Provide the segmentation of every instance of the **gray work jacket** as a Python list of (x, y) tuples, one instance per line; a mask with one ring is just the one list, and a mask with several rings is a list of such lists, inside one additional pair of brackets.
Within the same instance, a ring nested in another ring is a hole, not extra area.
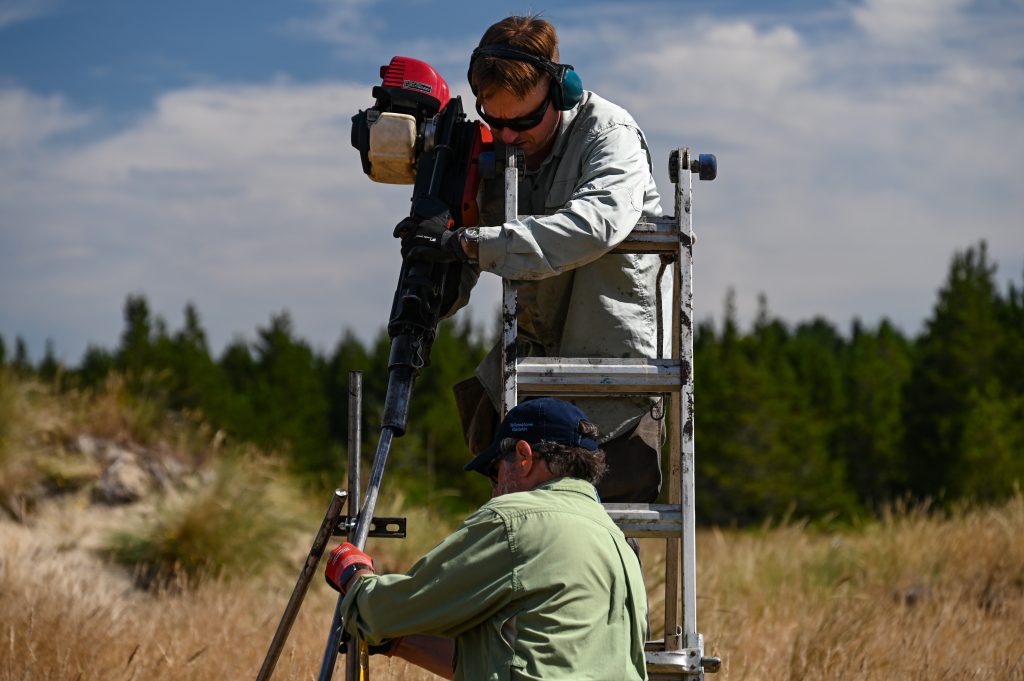
[[(609, 250), (627, 237), (641, 216), (661, 216), (660, 198), (653, 178), (650, 154), (644, 135), (628, 112), (588, 90), (577, 107), (563, 113), (554, 148), (538, 170), (528, 171), (519, 183), (519, 220), (504, 222), (503, 181), (499, 178), (485, 187), (479, 241), (479, 269), (512, 280), (518, 296), (520, 355), (575, 357), (658, 357), (659, 324), (655, 293), (661, 261), (658, 255), (610, 254)], [(601, 430), (604, 442), (632, 426), (651, 405), (651, 398), (585, 399), (574, 400)], [(496, 405), (501, 403), (500, 343), (475, 372)], [(668, 269), (662, 282), (672, 282)]]

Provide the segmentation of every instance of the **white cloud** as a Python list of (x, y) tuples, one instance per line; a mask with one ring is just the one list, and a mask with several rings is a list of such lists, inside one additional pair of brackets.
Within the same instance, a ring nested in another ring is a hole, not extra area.
[(970, 0), (864, 0), (863, 4), (854, 6), (852, 10), (853, 19), (871, 40), (892, 44), (924, 41), (931, 42), (941, 40), (947, 32), (963, 20), (963, 11), (970, 5)]
[[(953, 251), (986, 237), (1004, 276), (1019, 277), (1024, 257), (1021, 112), (1024, 105), (1024, 46), (1018, 44), (1024, 17), (1012, 11), (989, 12), (948, 2), (906, 17), (892, 5), (872, 2), (797, 23), (756, 17), (685, 16), (659, 7), (578, 14), (560, 28), (565, 60), (575, 64), (586, 85), (629, 109), (649, 134), (666, 208), (672, 204), (665, 168), (669, 149), (684, 145), (719, 154), (720, 179), (696, 186), (696, 286), (700, 317), (719, 313), (726, 288), (736, 287), (742, 314), (751, 317), (757, 292), (766, 291), (773, 311), (794, 322), (821, 313), (844, 325), (856, 315), (870, 321), (887, 315), (913, 333), (931, 307)], [(150, 112), (115, 134), (84, 140), (82, 132), (102, 114), (77, 110), (59, 97), (41, 97), (19, 89), (0, 90), (0, 288), (19, 294), (0, 298), (0, 332), (37, 329), (36, 348), (48, 334), (77, 361), (87, 339), (113, 346), (121, 325), (119, 309), (127, 292), (140, 291), (174, 328), (186, 301), (196, 301), (216, 348), (236, 333), (249, 334), (275, 310), (291, 309), (298, 333), (326, 348), (348, 324), (368, 338), (385, 324), (398, 268), (397, 243), (389, 236), (394, 223), (407, 213), (410, 188), (376, 185), (364, 177), (349, 141), (349, 115), (370, 104), (371, 72), (366, 83), (197, 87), (165, 93)], [(459, 39), (394, 48), (440, 64), (456, 91), (466, 94), (462, 72), (475, 31), (458, 50)], [(370, 4), (353, 0), (323, 5), (341, 31), (347, 16), (361, 28)], [(490, 280), (475, 317), (488, 320), (498, 295)]]
[[(274, 310), (291, 309), (298, 333), (327, 348), (348, 325), (368, 338), (385, 325), (399, 268), (398, 243), (390, 236), (394, 224), (408, 212), (411, 187), (377, 185), (364, 176), (349, 137), (351, 113), (372, 103), (369, 85), (331, 84), (300, 86), (283, 82), (260, 87), (193, 88), (163, 95), (151, 113), (117, 135), (55, 151), (23, 151), (19, 173), (5, 155), (0, 210), (5, 216), (0, 239), (0, 264), (5, 288), (17, 284), (22, 295), (2, 301), (0, 318), (18, 320), (39, 317), (34, 327), (59, 330), (60, 345), (71, 348), (69, 359), (77, 360), (87, 339), (111, 347), (117, 340), (120, 307), (127, 292), (146, 293), (154, 309), (176, 326), (185, 302), (196, 301), (216, 349), (237, 333), (251, 334)], [(22, 108), (48, 110), (47, 100), (10, 92), (0, 99), (0, 112)], [(40, 128), (36, 137), (77, 117), (70, 114)], [(30, 105), (8, 106), (6, 99), (26, 100)]]
[(0, 0), (0, 29), (18, 23), (51, 13), (59, 4), (59, 0)]
[(0, 89), (0, 152), (10, 153), (20, 148), (30, 148), (57, 134), (74, 130), (86, 125), (91, 118), (88, 114), (71, 111), (63, 98), (58, 95), (40, 97), (20, 88)]
[(382, 25), (368, 10), (375, 4), (375, 0), (312, 0), (319, 9), (318, 15), (309, 18), (293, 19), (286, 24), (285, 30), (295, 35), (329, 43), (344, 49), (354, 49), (367, 47), (373, 44), (376, 32)]
[[(1019, 227), (1024, 201), (1018, 189), (1024, 140), (1019, 131), (1024, 89), (1019, 47), (1010, 30), (995, 30), (1007, 17), (970, 14), (961, 3), (939, 3), (921, 16), (881, 2), (853, 8), (858, 30), (834, 30), (828, 35), (780, 22), (670, 15), (579, 24), (563, 32), (566, 60), (585, 62), (584, 82), (630, 110), (649, 134), (658, 168), (664, 167), (668, 148), (685, 145), (720, 155), (720, 178), (714, 185), (697, 185), (697, 287), (704, 313), (717, 312), (727, 286), (738, 288), (741, 312), (751, 316), (757, 291), (765, 291), (774, 310), (793, 321), (823, 313), (844, 325), (853, 317), (891, 317), (913, 333), (928, 313), (953, 251), (985, 237), (1007, 276), (1018, 276), (1024, 257), (1024, 236)], [(892, 41), (880, 50), (874, 41), (891, 38), (897, 30), (907, 40), (904, 47)], [(962, 36), (988, 34), (983, 50)], [(658, 184), (666, 194), (670, 187), (662, 170)], [(882, 20), (891, 20), (890, 33), (880, 34)]]

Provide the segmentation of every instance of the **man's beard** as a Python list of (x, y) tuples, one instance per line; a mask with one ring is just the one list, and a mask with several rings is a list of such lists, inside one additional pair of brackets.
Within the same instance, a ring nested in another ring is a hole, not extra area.
[(517, 479), (515, 479), (512, 475), (508, 475), (498, 482), (495, 488), (495, 496), (500, 496), (515, 492), (522, 491)]

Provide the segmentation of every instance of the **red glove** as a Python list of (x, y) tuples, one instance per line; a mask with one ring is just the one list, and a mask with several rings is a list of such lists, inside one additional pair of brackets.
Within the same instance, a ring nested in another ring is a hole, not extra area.
[(349, 542), (345, 542), (331, 551), (325, 572), (325, 577), (328, 584), (343, 594), (347, 592), (348, 584), (356, 572), (360, 570), (368, 570), (373, 573), (373, 562), (371, 557)]

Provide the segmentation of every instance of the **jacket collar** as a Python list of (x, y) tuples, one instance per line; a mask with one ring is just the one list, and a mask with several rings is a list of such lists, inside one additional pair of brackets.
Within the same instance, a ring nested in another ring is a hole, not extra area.
[(533, 489), (536, 490), (567, 491), (582, 494), (595, 501), (600, 502), (594, 485), (584, 480), (570, 477), (553, 478), (539, 485)]

